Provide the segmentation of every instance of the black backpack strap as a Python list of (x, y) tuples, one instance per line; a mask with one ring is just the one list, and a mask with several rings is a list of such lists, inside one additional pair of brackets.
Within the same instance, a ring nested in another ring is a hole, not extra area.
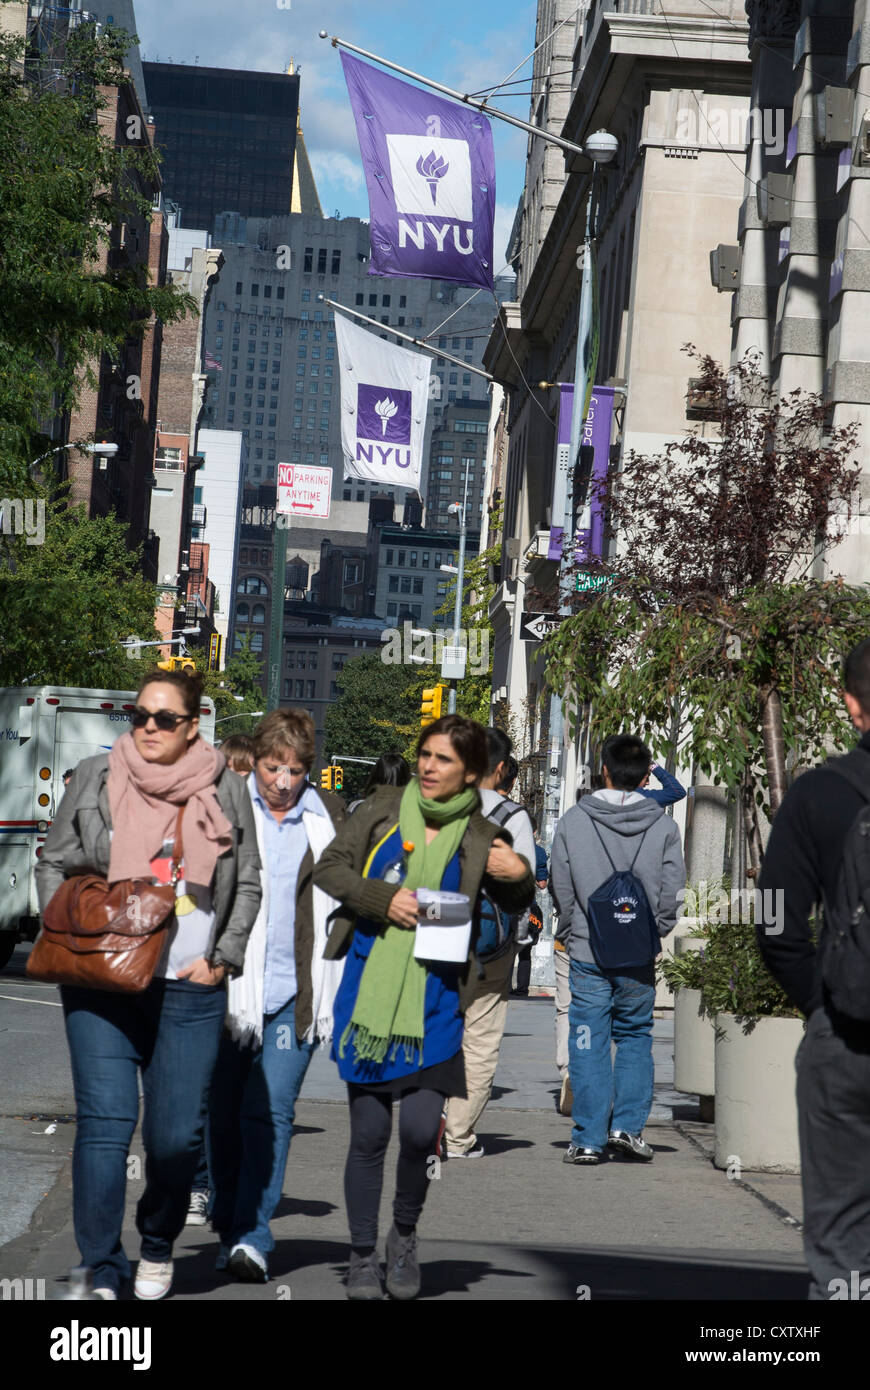
[(836, 758), (829, 759), (821, 766), (842, 776), (865, 801), (870, 801), (870, 752), (859, 747), (846, 754)]
[[(594, 819), (590, 816), (589, 818), (602, 846), (614, 873), (621, 872), (616, 869), (615, 864), (607, 848), (602, 836)], [(628, 870), (623, 872), (632, 873), (646, 834), (649, 826), (642, 834), (636, 851)]]
[[(520, 805), (506, 798), (501, 803), (493, 807), (489, 813), (484, 813), (493, 823), (503, 828), (507, 825), (508, 821), (525, 808)], [(500, 815), (498, 813), (506, 811), (506, 814)]]

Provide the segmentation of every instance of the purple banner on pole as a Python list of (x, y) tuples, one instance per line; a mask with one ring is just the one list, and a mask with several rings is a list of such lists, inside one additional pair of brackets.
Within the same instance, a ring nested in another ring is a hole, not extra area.
[(495, 166), (491, 126), (486, 116), (400, 80), (343, 52), (341, 58), (356, 125), (369, 196), (371, 223), (371, 274), (410, 278), (434, 278), (457, 284), (493, 289), (493, 229), (495, 209)]
[[(614, 392), (613, 388), (595, 386), (592, 391), (589, 408), (581, 436), (581, 446), (592, 446), (593, 460), (585, 513), (579, 521), (575, 542), (575, 560), (582, 564), (592, 558), (602, 558), (604, 546), (604, 515), (595, 484), (600, 484), (606, 479), (608, 471)], [(574, 392), (573, 385), (560, 383), (560, 402), (557, 439), (557, 467), (565, 465), (570, 444), (570, 431)], [(562, 528), (551, 526), (548, 559), (560, 561), (562, 553)]]

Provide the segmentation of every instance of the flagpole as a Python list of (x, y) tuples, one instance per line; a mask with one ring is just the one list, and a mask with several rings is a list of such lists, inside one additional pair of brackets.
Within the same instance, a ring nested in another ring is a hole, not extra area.
[(530, 134), (544, 139), (570, 153), (587, 157), (583, 147), (539, 128), (510, 114), (488, 106), (485, 101), (481, 102), (469, 96), (430, 79), (334, 36), (330, 38), (327, 30), (321, 30), (318, 35), (322, 39), (329, 39), (333, 47), (346, 49), (405, 76), (485, 114), (498, 118), (523, 130)]
[(388, 327), (389, 333), (426, 351), (435, 356), (442, 357), (466, 371), (472, 372), (492, 382), (496, 379), (491, 374), (460, 359), (443, 350), (415, 337), (410, 336), (389, 325), (384, 324), (357, 310), (326, 297), (322, 294), (317, 294), (317, 301), (368, 323), (382, 331)]

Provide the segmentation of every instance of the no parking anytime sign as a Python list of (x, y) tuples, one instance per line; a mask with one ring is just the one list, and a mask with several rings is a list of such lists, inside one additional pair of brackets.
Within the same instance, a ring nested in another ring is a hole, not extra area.
[(326, 467), (303, 466), (279, 463), (278, 472), (276, 512), (285, 514), (302, 515), (320, 518), (329, 518), (333, 469)]

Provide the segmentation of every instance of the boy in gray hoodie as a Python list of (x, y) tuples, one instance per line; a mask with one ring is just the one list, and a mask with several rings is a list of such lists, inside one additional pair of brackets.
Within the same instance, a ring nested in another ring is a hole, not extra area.
[[(686, 878), (678, 827), (662, 808), (637, 790), (651, 767), (651, 753), (638, 737), (617, 734), (607, 739), (602, 750), (604, 789), (582, 798), (557, 824), (551, 855), (551, 892), (559, 913), (558, 937), (568, 946), (570, 957), (569, 1068), (573, 1097), (571, 1141), (563, 1161), (574, 1164), (598, 1164), (608, 1146), (641, 1161), (652, 1161), (654, 1150), (641, 1138), (653, 1099), (652, 1023), (655, 992), (655, 963), (615, 970), (598, 966), (590, 943), (587, 899), (617, 871), (632, 870), (643, 886), (661, 938), (675, 926), (679, 893)], [(611, 1064), (611, 1042), (616, 1043), (616, 1057)]]

